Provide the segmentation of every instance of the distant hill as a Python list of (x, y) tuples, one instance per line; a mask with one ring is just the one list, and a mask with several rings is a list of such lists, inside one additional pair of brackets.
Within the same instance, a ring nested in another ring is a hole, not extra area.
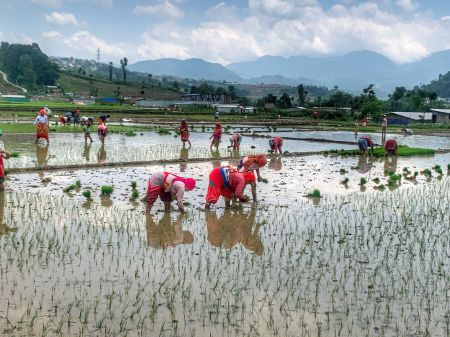
[(182, 78), (189, 78), (199, 80), (227, 81), (234, 82), (238, 82), (242, 80), (242, 78), (222, 65), (221, 64), (208, 62), (201, 59), (191, 58), (193, 59), (182, 60), (171, 58), (163, 58), (165, 59), (141, 61), (128, 66), (129, 70), (145, 73), (149, 73), (153, 75), (170, 75)]
[(447, 74), (442, 75), (441, 74), (437, 80), (433, 80), (430, 84), (422, 86), (422, 89), (433, 92), (436, 92), (439, 97), (446, 98), (450, 98), (450, 72), (445, 73)]
[(239, 62), (228, 64), (228, 69), (248, 79), (264, 76), (280, 76), (291, 79), (302, 78), (312, 79), (318, 84), (330, 86), (338, 85), (342, 89), (357, 92), (371, 83), (375, 83), (379, 91), (391, 92), (396, 86), (403, 86), (411, 88), (417, 85), (429, 82), (440, 74), (445, 73), (450, 70), (450, 50), (436, 53), (420, 61), (403, 65), (397, 65), (381, 54), (370, 51), (358, 51), (343, 56), (323, 57), (292, 56), (287, 58), (278, 56), (264, 56), (253, 61)]

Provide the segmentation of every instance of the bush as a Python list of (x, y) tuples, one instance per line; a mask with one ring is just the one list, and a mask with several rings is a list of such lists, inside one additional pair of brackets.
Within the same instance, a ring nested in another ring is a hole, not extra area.
[(101, 186), (101, 195), (104, 196), (108, 196), (108, 197), (112, 194), (113, 190), (113, 186), (105, 185), (103, 186)]

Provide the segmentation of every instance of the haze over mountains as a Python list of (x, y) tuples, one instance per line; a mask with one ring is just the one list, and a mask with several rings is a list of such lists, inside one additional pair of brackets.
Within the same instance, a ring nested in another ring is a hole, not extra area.
[(397, 86), (403, 86), (411, 88), (417, 85), (426, 84), (437, 78), (440, 74), (444, 74), (450, 71), (450, 50), (445, 50), (434, 54), (420, 61), (401, 65), (396, 64), (383, 55), (370, 51), (356, 51), (343, 56), (321, 57), (293, 56), (287, 58), (279, 56), (264, 56), (252, 61), (230, 63), (227, 67), (216, 63), (212, 63), (199, 59), (189, 59), (185, 60), (173, 59), (165, 59), (141, 61), (129, 66), (130, 70), (145, 72), (157, 75), (172, 75), (181, 77), (219, 81), (223, 80), (227, 81), (249, 83), (281, 83), (291, 85), (305, 84), (324, 85), (330, 87), (337, 85), (341, 89), (351, 91), (359, 91), (371, 83), (375, 83), (379, 92), (390, 92)]

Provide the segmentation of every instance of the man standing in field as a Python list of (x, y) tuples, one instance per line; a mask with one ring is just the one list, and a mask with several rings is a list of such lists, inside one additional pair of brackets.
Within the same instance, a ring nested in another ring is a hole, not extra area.
[(388, 122), (387, 119), (386, 115), (384, 113), (382, 120), (382, 138), (385, 138), (386, 137), (387, 127)]
[(318, 112), (316, 111), (314, 111), (313, 114), (314, 125), (318, 125)]

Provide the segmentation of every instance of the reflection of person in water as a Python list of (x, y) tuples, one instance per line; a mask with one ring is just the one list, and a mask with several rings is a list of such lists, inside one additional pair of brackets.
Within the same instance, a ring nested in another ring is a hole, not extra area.
[(187, 167), (187, 163), (186, 162), (189, 158), (189, 149), (185, 147), (182, 147), (180, 153), (180, 160), (184, 161), (180, 163), (180, 172), (185, 172)]
[(5, 192), (2, 190), (0, 190), (0, 236), (1, 236), (11, 231), (17, 231), (15, 230), (17, 229), (8, 227), (7, 225), (3, 223), (4, 214), (5, 200)]
[(389, 171), (396, 172), (397, 168), (397, 156), (386, 156), (384, 159), (384, 169), (385, 171)]
[[(218, 148), (216, 148), (216, 150), (211, 149), (211, 158), (215, 159), (216, 158), (220, 158), (220, 152)], [(218, 160), (213, 160), (211, 161), (213, 166), (213, 168), (217, 168), (221, 167), (221, 161), (220, 159)]]
[(255, 219), (256, 213), (256, 209), (252, 208), (251, 212), (247, 214), (241, 211), (243, 210), (237, 211), (225, 210), (224, 214), (219, 219), (215, 212), (207, 211), (206, 213), (207, 236), (208, 240), (212, 246), (218, 247), (222, 246), (229, 249), (239, 244), (258, 255), (262, 255), (264, 250), (262, 242), (258, 232), (262, 224), (258, 224)]
[(279, 171), (281, 170), (283, 165), (282, 166), (282, 161), (281, 157), (277, 156), (279, 157), (274, 157), (269, 161), (268, 168), (275, 171)]
[(44, 146), (42, 143), (37, 143), (36, 146), (36, 157), (37, 165), (40, 166), (46, 166), (48, 163), (49, 157), (48, 153), (49, 149), (49, 146), (47, 142)]
[(102, 143), (100, 147), (97, 155), (98, 159), (98, 163), (105, 163), (106, 161), (107, 155), (105, 150), (105, 146), (103, 142)]
[(366, 173), (370, 171), (373, 165), (373, 160), (372, 156), (359, 156), (358, 162), (357, 165), (357, 172), (362, 173)]
[(172, 221), (170, 213), (164, 213), (163, 217), (157, 224), (149, 210), (146, 213), (146, 220), (147, 238), (148, 244), (154, 248), (161, 248), (163, 249), (175, 246), (181, 244), (193, 244), (194, 238), (190, 231), (183, 231), (182, 224), (184, 215), (180, 213), (175, 221)]
[(90, 153), (91, 145), (93, 144), (85, 142), (84, 146), (83, 157), (87, 160), (85, 161), (90, 161)]

